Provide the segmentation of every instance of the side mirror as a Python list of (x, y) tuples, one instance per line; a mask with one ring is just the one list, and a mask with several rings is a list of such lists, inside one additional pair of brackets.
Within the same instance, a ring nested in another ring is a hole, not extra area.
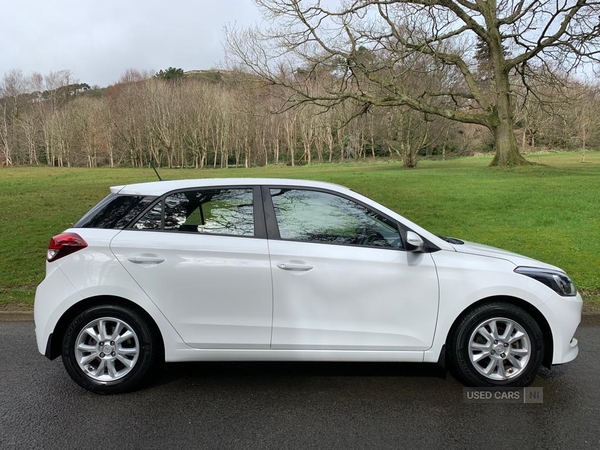
[(406, 236), (406, 250), (413, 252), (423, 252), (425, 244), (423, 240), (419, 235), (412, 231), (407, 231)]

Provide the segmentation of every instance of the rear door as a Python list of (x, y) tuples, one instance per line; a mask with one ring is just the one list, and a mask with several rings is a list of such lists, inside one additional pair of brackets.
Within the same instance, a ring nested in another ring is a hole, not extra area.
[(190, 189), (168, 194), (157, 203), (134, 224), (117, 235), (111, 242), (111, 249), (125, 268), (163, 312), (188, 345), (199, 348), (270, 348), (272, 317), (272, 289), (268, 250), (259, 188), (234, 186)]

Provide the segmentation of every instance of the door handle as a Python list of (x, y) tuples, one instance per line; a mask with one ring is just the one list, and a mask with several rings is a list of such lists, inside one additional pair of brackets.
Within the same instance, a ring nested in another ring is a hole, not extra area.
[(283, 270), (300, 271), (306, 271), (310, 270), (314, 267), (313, 266), (305, 264), (306, 263), (290, 262), (286, 262), (284, 263), (279, 263), (278, 262), (277, 267)]
[(161, 263), (165, 261), (165, 259), (155, 255), (135, 255), (137, 256), (132, 256), (127, 258), (128, 261), (135, 264), (157, 264)]

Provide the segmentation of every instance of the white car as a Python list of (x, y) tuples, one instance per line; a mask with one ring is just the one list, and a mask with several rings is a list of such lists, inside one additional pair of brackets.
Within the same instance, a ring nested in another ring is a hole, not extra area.
[(456, 377), (471, 386), (522, 386), (531, 383), (540, 365), (563, 364), (576, 358), (579, 347), (574, 335), (581, 318), (582, 300), (570, 278), (559, 268), (496, 248), (437, 236), (381, 205), (345, 187), (327, 183), (281, 179), (202, 179), (146, 183), (113, 187), (110, 194), (87, 213), (76, 225), (51, 239), (47, 254), (46, 277), (36, 290), (35, 321), (38, 350), (52, 360), (61, 355), (68, 374), (83, 388), (100, 393), (119, 393), (136, 387), (159, 363), (186, 361), (347, 361), (445, 362)]

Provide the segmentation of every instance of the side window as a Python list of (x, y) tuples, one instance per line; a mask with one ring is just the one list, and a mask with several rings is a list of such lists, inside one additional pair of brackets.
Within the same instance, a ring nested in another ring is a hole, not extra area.
[(122, 229), (150, 204), (154, 201), (156, 197), (146, 196), (145, 197), (128, 195), (110, 194), (93, 208), (73, 226), (76, 228)]
[(382, 215), (354, 201), (329, 193), (309, 190), (295, 189), (270, 189), (281, 239), (310, 242), (393, 248), (402, 248), (402, 242), (396, 223)]
[(134, 229), (161, 229), (168, 231), (197, 232), (197, 233), (242, 236), (254, 236), (254, 222), (253, 189), (200, 189), (193, 191), (187, 191), (171, 194), (149, 211), (134, 225)]

